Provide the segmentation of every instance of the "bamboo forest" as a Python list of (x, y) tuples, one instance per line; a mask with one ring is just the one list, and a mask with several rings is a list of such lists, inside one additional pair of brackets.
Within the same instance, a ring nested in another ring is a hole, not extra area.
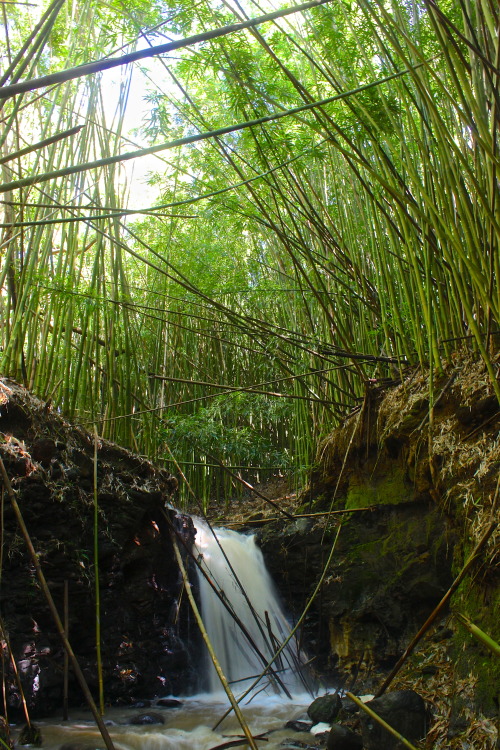
[(495, 0), (49, 0), (0, 0), (0, 142), (0, 627), (2, 696), (0, 744), (7, 750), (30, 744), (56, 750), (217, 750), (232, 747), (296, 750), (495, 750), (500, 744), (500, 499), (500, 8)]

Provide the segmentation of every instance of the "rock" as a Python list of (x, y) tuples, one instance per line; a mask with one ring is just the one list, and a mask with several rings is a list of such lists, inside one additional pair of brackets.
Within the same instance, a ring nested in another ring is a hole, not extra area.
[(329, 694), (316, 698), (307, 710), (308, 715), (314, 724), (324, 722), (329, 723), (333, 722), (342, 706), (341, 699), (337, 692), (333, 694)]
[(297, 732), (309, 732), (314, 723), (298, 720), (291, 720), (285, 723), (285, 728), (290, 729)]
[(134, 725), (145, 725), (160, 724), (164, 724), (164, 718), (159, 713), (149, 712), (132, 717), (128, 723)]
[(156, 704), (163, 707), (168, 708), (175, 708), (180, 707), (183, 705), (182, 701), (175, 699), (167, 698), (163, 698), (158, 700), (157, 700)]
[(361, 737), (350, 729), (339, 724), (334, 724), (331, 728), (326, 744), (327, 750), (362, 750), (363, 746), (363, 741)]
[(39, 729), (34, 724), (28, 725), (26, 724), (21, 731), (18, 738), (18, 745), (31, 745), (39, 748), (42, 744), (42, 735)]
[[(428, 716), (424, 700), (415, 692), (411, 690), (404, 690), (391, 692), (369, 701), (366, 705), (376, 713), (410, 742), (417, 742), (425, 737), (428, 729)], [(373, 719), (366, 712), (361, 712), (360, 717), (362, 732), (364, 750), (404, 750), (404, 745)]]

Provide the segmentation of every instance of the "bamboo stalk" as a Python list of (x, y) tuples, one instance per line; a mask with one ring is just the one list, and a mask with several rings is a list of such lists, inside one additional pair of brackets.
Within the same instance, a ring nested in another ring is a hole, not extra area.
[(110, 58), (85, 64), (74, 68), (8, 86), (0, 87), (0, 99), (14, 96), (21, 93), (64, 82), (119, 66), (126, 65), (139, 60), (165, 54), (171, 51), (221, 37), (225, 35), (249, 28), (292, 13), (300, 12), (331, 2), (331, 0), (312, 0), (312, 1), (260, 16), (245, 22), (234, 24), (191, 36), (191, 37), (161, 45), (136, 51), (118, 58)]
[[(366, 84), (349, 91), (330, 97), (274, 114), (200, 133), (173, 140), (167, 143), (113, 156), (108, 157), (83, 164), (66, 167), (62, 169), (17, 180), (8, 183), (0, 184), (0, 193), (9, 192), (17, 188), (29, 186), (50, 180), (81, 173), (90, 170), (157, 153), (184, 145), (214, 138), (271, 122), (338, 101), (347, 97), (372, 88), (409, 73), (411, 69), (405, 69), (385, 78)], [(331, 0), (314, 0), (314, 2), (331, 2)], [(0, 97), (4, 89), (0, 89)], [(428, 62), (419, 64), (425, 66)]]
[[(69, 693), (69, 659), (67, 651), (65, 649), (64, 654), (63, 677), (63, 720), (68, 721)], [(63, 623), (65, 636), (69, 639), (69, 589), (68, 580), (64, 579), (64, 614)]]
[(463, 615), (459, 613), (455, 613), (455, 616), (461, 623), (475, 638), (489, 649), (493, 653), (497, 656), (500, 656), (500, 645), (476, 625)]

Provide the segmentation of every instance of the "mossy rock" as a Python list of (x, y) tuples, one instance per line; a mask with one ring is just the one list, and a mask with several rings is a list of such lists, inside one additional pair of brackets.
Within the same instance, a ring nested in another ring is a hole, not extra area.
[(412, 500), (415, 492), (407, 479), (404, 468), (397, 464), (391, 464), (387, 472), (377, 475), (376, 479), (369, 478), (371, 477), (351, 475), (345, 506), (348, 510), (378, 505), (398, 505)]

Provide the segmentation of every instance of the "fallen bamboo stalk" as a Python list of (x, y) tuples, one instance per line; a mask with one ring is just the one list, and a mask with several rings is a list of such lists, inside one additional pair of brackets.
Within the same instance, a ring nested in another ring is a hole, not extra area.
[(351, 693), (347, 691), (346, 696), (350, 699), (360, 708), (364, 711), (381, 726), (385, 729), (411, 750), (416, 750), (418, 749), (402, 735), (381, 718), (381, 717), (355, 696)]
[(488, 541), (497, 526), (497, 521), (492, 521), (466, 561), (463, 567), (444, 596), (429, 616), (408, 646), (377, 692), (375, 697), (380, 697), (391, 683), (416, 646), (444, 608), (462, 581), (469, 570), (475, 562), (477, 557)]
[(64, 627), (47, 584), (45, 577), (25, 523), (2, 459), (0, 456), (0, 472), (8, 495), (30, 555), (43, 593), (45, 597), (65, 650), (72, 664), (73, 670), (95, 720), (105, 744), (108, 750), (115, 750), (114, 746), (108, 731), (93, 699), (82, 671), (71, 646), (65, 634)]
[[(327, 516), (370, 511), (375, 511), (376, 505), (363, 508), (347, 509), (332, 511), (327, 511), (315, 513), (303, 514), (296, 514), (290, 517), (293, 519), (321, 517)], [(254, 519), (246, 519), (239, 521), (224, 522), (225, 527), (259, 524), (260, 523), (266, 523), (281, 520), (279, 517), (266, 517), (268, 518)]]
[(221, 668), (206, 630), (192, 592), (190, 583), (182, 559), (175, 534), (171, 529), (170, 534), (175, 555), (184, 583), (186, 592), (194, 615), (213, 664), (219, 678), (242, 729), (252, 750), (258, 750), (255, 740), (251, 733), (247, 723), (235, 698), (228, 682)]

